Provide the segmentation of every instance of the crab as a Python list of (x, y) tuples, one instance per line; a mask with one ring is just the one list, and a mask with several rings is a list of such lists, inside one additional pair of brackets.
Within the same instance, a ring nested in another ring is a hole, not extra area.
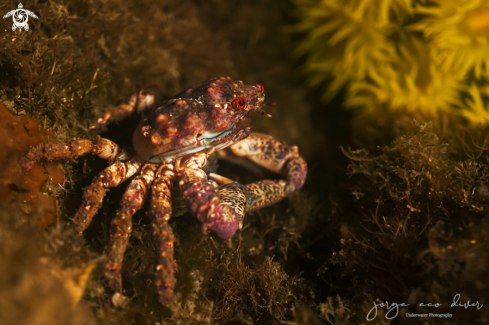
[[(289, 146), (267, 135), (250, 132), (248, 113), (254, 111), (270, 117), (262, 108), (272, 105), (264, 103), (264, 87), (259, 84), (246, 85), (241, 81), (234, 81), (229, 76), (211, 79), (191, 87), (176, 95), (158, 107), (154, 108), (154, 93), (146, 89), (132, 95), (129, 101), (103, 114), (89, 129), (104, 129), (108, 123), (117, 121), (135, 112), (143, 116), (133, 135), (133, 144), (136, 155), (132, 157), (112, 141), (98, 136), (92, 140), (75, 138), (69, 143), (50, 142), (31, 147), (27, 154), (19, 158), (20, 165), (29, 171), (40, 159), (76, 158), (88, 152), (114, 162), (98, 174), (84, 193), (82, 205), (72, 219), (76, 231), (80, 234), (88, 227), (101, 205), (106, 191), (132, 177), (122, 198), (121, 206), (111, 224), (110, 242), (107, 251), (106, 274), (113, 292), (122, 296), (121, 266), (131, 233), (131, 219), (137, 210), (141, 209), (151, 188), (150, 209), (147, 213), (152, 219), (159, 258), (156, 268), (156, 283), (161, 303), (172, 302), (175, 283), (176, 262), (173, 257), (174, 236), (169, 223), (172, 213), (171, 192), (174, 182), (178, 184), (189, 212), (201, 222), (203, 233), (212, 233), (224, 240), (228, 240), (242, 227), (245, 213), (265, 207), (277, 202), (303, 186), (307, 173), (307, 164), (300, 155), (296, 146)], [(283, 179), (257, 181), (246, 186), (214, 173), (207, 175), (203, 168), (212, 152), (220, 151), (249, 161), (284, 176)]]

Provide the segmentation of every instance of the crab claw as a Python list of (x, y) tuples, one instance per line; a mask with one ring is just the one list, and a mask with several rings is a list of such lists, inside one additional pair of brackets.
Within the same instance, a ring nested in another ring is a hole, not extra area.
[[(242, 228), (245, 211), (246, 201), (246, 186), (222, 177), (226, 182), (225, 184), (221, 185), (217, 188), (217, 195), (211, 203), (215, 205), (212, 209), (219, 213), (211, 214), (208, 219), (203, 225), (207, 227), (218, 237), (225, 240), (230, 239), (235, 234), (237, 230)], [(216, 173), (211, 178), (215, 179)]]
[(179, 164), (179, 185), (184, 199), (189, 209), (190, 213), (202, 222), (204, 232), (212, 231), (218, 237), (225, 240), (230, 239), (242, 225), (245, 213), (246, 203), (246, 187), (243, 185), (213, 174), (211, 177), (218, 183), (225, 183), (216, 187), (209, 181), (205, 172), (201, 169), (205, 164), (206, 159), (205, 154), (196, 154), (186, 161)]
[(243, 216), (235, 216), (233, 212), (226, 209), (222, 209), (222, 214), (214, 216), (214, 220), (210, 220), (210, 223), (204, 224), (204, 227), (208, 229), (218, 237), (224, 240), (230, 239), (236, 232), (240, 227), (242, 223)]
[(188, 204), (191, 214), (197, 217), (202, 223), (204, 233), (211, 231), (218, 237), (225, 240), (229, 239), (242, 227), (242, 223), (244, 218), (246, 202), (246, 187), (238, 183), (234, 182), (222, 185), (217, 188), (204, 181), (190, 186), (185, 181), (181, 188), (184, 199)]

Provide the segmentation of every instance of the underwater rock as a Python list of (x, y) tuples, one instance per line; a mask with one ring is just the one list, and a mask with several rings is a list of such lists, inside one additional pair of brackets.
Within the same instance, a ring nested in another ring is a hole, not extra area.
[(45, 226), (50, 224), (55, 220), (56, 210), (56, 201), (55, 197), (47, 195), (49, 189), (48, 183), (59, 184), (64, 181), (64, 174), (55, 161), (37, 165), (29, 173), (17, 163), (18, 158), (32, 146), (53, 139), (52, 132), (45, 130), (39, 130), (40, 121), (34, 117), (20, 116), (14, 116), (0, 103), (0, 128), (4, 134), (0, 138), (0, 204), (12, 210), (19, 208), (26, 213), (31, 213), (39, 209), (40, 213), (39, 226)]

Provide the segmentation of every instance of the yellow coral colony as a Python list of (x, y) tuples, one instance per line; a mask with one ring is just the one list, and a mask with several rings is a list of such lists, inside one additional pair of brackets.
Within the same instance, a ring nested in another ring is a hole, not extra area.
[(420, 112), (426, 116), (433, 116), (439, 113), (451, 113), (462, 116), (472, 124), (478, 124), (489, 120), (489, 113), (487, 80), (489, 76), (489, 0), (424, 1), (420, 0), (295, 0), (297, 14), (301, 20), (293, 29), (306, 34), (296, 52), (306, 57), (305, 69), (309, 75), (311, 84), (315, 85), (327, 81), (331, 81), (323, 99), (329, 100), (345, 85), (348, 93), (346, 107), (361, 107), (360, 112), (367, 115), (379, 114), (384, 106), (391, 111)]

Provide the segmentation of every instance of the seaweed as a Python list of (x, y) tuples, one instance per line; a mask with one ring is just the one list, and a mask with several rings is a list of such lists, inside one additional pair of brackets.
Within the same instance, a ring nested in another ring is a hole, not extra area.
[(220, 257), (221, 261), (217, 266), (217, 270), (212, 273), (220, 274), (212, 279), (218, 283), (207, 289), (206, 296), (212, 297), (216, 304), (216, 308), (213, 317), (217, 320), (230, 320), (247, 316), (271, 324), (273, 319), (284, 319), (294, 308), (303, 299), (297, 294), (304, 290), (303, 280), (298, 277), (292, 277), (285, 273), (280, 264), (268, 257), (260, 264), (253, 268), (243, 263), (239, 245), (237, 249), (233, 254)]
[[(350, 180), (346, 186), (354, 202), (344, 214), (345, 221), (341, 228), (341, 247), (325, 265), (339, 264), (351, 287), (347, 290), (350, 303), (356, 305), (356, 317), (366, 317), (374, 302), (408, 302), (416, 306), (421, 302), (439, 303), (444, 306), (437, 308), (436, 313), (451, 312), (456, 322), (481, 321), (487, 316), (484, 310), (470, 311), (453, 310), (450, 305), (456, 293), (460, 293), (464, 300), (479, 301), (483, 305), (489, 298), (485, 289), (485, 262), (474, 265), (474, 259), (478, 259), (487, 254), (486, 234), (487, 216), (486, 212), (488, 177), (486, 148), (467, 143), (462, 136), (443, 139), (433, 130), (431, 123), (416, 124), (404, 135), (394, 140), (390, 146), (383, 146), (375, 156), (364, 150), (343, 150), (350, 160), (349, 169)], [(430, 308), (414, 307), (414, 312), (434, 312)], [(482, 149), (479, 155), (468, 158), (467, 153)], [(470, 136), (476, 145), (477, 131)], [(486, 127), (477, 130), (483, 134), (488, 131)], [(410, 319), (401, 317), (401, 322), (406, 322)]]

